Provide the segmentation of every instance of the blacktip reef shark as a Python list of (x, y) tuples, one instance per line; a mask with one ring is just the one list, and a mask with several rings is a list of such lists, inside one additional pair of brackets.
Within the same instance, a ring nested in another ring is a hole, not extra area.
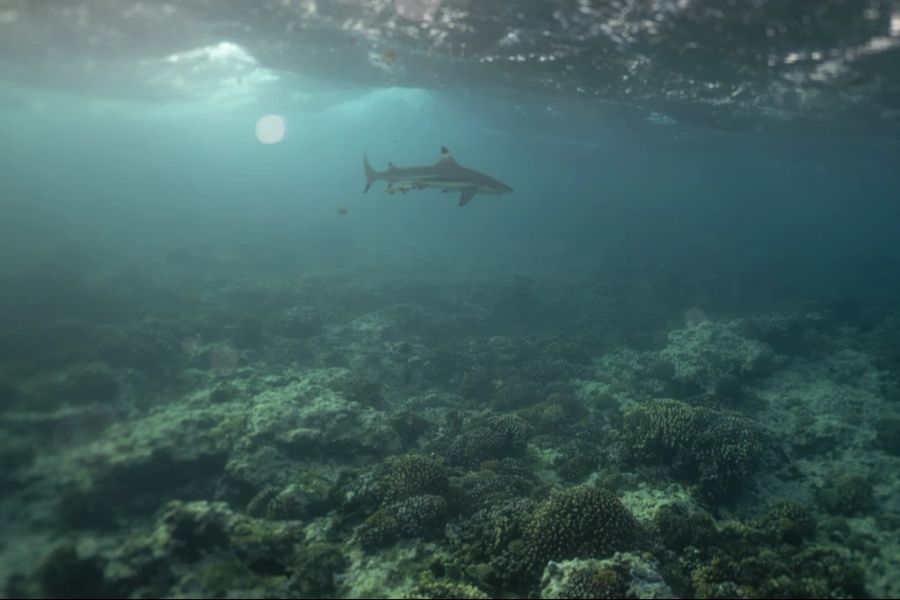
[(367, 192), (373, 183), (379, 180), (386, 180), (388, 184), (387, 190), (390, 194), (398, 191), (405, 193), (412, 189), (423, 189), (430, 188), (439, 189), (445, 192), (457, 191), (461, 193), (458, 206), (462, 207), (469, 203), (476, 194), (498, 195), (513, 192), (511, 187), (485, 174), (459, 165), (446, 147), (442, 147), (440, 157), (436, 163), (430, 166), (408, 167), (398, 167), (390, 162), (387, 171), (379, 172), (372, 168), (364, 155), (364, 167), (367, 182), (363, 193)]

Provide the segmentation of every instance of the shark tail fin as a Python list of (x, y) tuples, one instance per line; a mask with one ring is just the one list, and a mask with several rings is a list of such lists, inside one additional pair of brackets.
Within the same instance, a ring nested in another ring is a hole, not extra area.
[(366, 185), (364, 190), (364, 194), (369, 190), (371, 185), (378, 179), (380, 175), (369, 163), (366, 156), (364, 154), (364, 168), (366, 179)]

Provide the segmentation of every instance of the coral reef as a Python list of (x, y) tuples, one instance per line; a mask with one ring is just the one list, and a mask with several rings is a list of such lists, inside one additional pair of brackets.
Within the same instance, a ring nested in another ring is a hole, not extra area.
[[(831, 310), (791, 310), (723, 321), (693, 309), (674, 332), (670, 325), (683, 311), (657, 295), (530, 278), (435, 283), (418, 275), (393, 281), (300, 275), (236, 281), (230, 271), (195, 283), (178, 256), (172, 268), (186, 269), (183, 295), (141, 288), (142, 309), (99, 320), (84, 305), (77, 316), (30, 314), (33, 330), (0, 316), (1, 348), (0, 374), (0, 517), (9, 534), (0, 550), (0, 593), (16, 597), (466, 597), (891, 597), (900, 593), (896, 568), (897, 469), (896, 317), (849, 324)], [(653, 315), (633, 315), (631, 296), (659, 308)]]
[(388, 545), (405, 538), (432, 537), (439, 535), (446, 516), (447, 508), (445, 499), (441, 496), (427, 495), (419, 495), (386, 505), (367, 518), (359, 530), (359, 537), (363, 547), (372, 548)]
[(579, 559), (548, 563), (542, 578), (540, 597), (545, 599), (636, 598), (676, 598), (658, 571), (659, 566), (653, 561), (631, 553), (616, 553), (613, 557), (601, 560), (593, 559)]
[(816, 490), (816, 500), (823, 509), (829, 513), (847, 516), (854, 516), (870, 511), (873, 505), (873, 498), (872, 483), (864, 476), (857, 474), (836, 474), (829, 475), (822, 486)]
[(495, 415), (488, 418), (484, 425), (476, 427), (460, 435), (452, 442), (448, 451), (448, 460), (453, 464), (472, 467), (477, 465), (484, 460), (518, 456), (524, 454), (528, 440), (533, 431), (531, 427), (524, 419), (511, 415)]
[(408, 454), (388, 457), (381, 463), (375, 466), (361, 484), (361, 494), (373, 496), (380, 506), (422, 495), (446, 495), (448, 488), (448, 475), (441, 458), (431, 455)]
[(774, 358), (772, 350), (764, 343), (744, 337), (738, 331), (738, 324), (724, 324), (713, 321), (703, 321), (692, 327), (676, 330), (669, 334), (669, 344), (660, 354), (661, 358), (670, 362), (672, 366), (672, 379), (683, 387), (686, 394), (700, 394), (720, 398), (734, 394), (748, 379), (762, 376), (771, 366)]
[(637, 460), (665, 464), (697, 486), (701, 494), (708, 497), (719, 498), (732, 494), (751, 477), (760, 460), (763, 446), (762, 435), (758, 427), (751, 422), (704, 408), (697, 408), (676, 400), (662, 399), (640, 405), (625, 414), (623, 432), (630, 452)]
[(636, 540), (639, 531), (636, 521), (613, 493), (605, 489), (588, 486), (581, 486), (568, 489), (551, 498), (538, 507), (527, 526), (524, 535), (526, 561), (540, 571), (548, 562), (577, 558), (604, 557), (620, 550), (627, 550)]

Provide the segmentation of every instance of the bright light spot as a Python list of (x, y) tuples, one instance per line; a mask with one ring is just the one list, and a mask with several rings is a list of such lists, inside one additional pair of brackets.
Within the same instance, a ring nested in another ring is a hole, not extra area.
[(900, 36), (900, 12), (892, 13), (890, 21), (890, 36)]
[(286, 130), (286, 123), (282, 117), (274, 114), (270, 114), (259, 119), (256, 125), (255, 132), (259, 141), (264, 144), (274, 144), (280, 142), (284, 137)]
[(395, 10), (400, 16), (412, 21), (431, 21), (442, 0), (394, 0), (394, 6)]
[(209, 62), (214, 64), (236, 66), (236, 65), (253, 66), (257, 65), (256, 59), (242, 47), (227, 41), (223, 41), (215, 45), (201, 47), (167, 56), (165, 60), (170, 63), (191, 62), (196, 63)]

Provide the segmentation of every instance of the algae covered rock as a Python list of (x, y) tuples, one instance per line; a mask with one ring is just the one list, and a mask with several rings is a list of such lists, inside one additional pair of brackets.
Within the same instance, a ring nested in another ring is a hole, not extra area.
[(875, 425), (876, 437), (874, 441), (877, 448), (893, 456), (900, 456), (900, 419), (890, 417), (879, 420)]
[(464, 466), (474, 466), (484, 460), (518, 456), (524, 454), (528, 440), (533, 434), (533, 428), (522, 418), (511, 415), (495, 415), (488, 418), (484, 424), (462, 434), (455, 438), (451, 444), (448, 453), (449, 461), (454, 464)]
[(866, 513), (873, 507), (873, 487), (871, 481), (864, 476), (857, 474), (846, 474), (836, 473), (827, 478), (821, 487), (816, 490), (816, 500), (823, 509), (829, 513), (847, 516), (855, 516)]
[(639, 405), (624, 415), (623, 434), (630, 453), (638, 461), (669, 465), (678, 474), (697, 485), (701, 494), (711, 498), (722, 498), (734, 493), (755, 471), (761, 458), (763, 443), (762, 431), (752, 422), (709, 409), (694, 407), (676, 400), (660, 399)]
[(360, 526), (359, 537), (361, 544), (368, 549), (389, 545), (402, 539), (415, 538), (434, 538), (441, 534), (446, 518), (447, 506), (445, 499), (440, 496), (430, 495), (420, 495), (386, 505), (374, 513)]
[(687, 546), (704, 547), (715, 539), (716, 531), (715, 523), (706, 512), (689, 510), (687, 506), (677, 503), (670, 503), (662, 506), (655, 512), (651, 524), (653, 532), (663, 546), (675, 552), (682, 552)]
[(426, 577), (424, 581), (420, 583), (410, 592), (402, 596), (405, 599), (444, 599), (449, 600), (453, 599), (468, 600), (485, 600), (491, 597), (481, 590), (469, 584), (447, 579), (439, 579), (432, 577)]
[(589, 486), (578, 486), (564, 491), (550, 498), (537, 508), (526, 528), (524, 537), (527, 561), (539, 571), (549, 562), (577, 558), (594, 558), (608, 556), (618, 551), (628, 549), (636, 540), (639, 528), (636, 521), (611, 490)]
[(384, 412), (345, 398), (326, 387), (330, 377), (326, 375), (319, 379), (315, 377), (264, 390), (252, 399), (248, 417), (248, 439), (275, 443), (291, 452), (308, 456), (357, 457), (397, 453), (402, 445), (391, 424), (390, 419)]
[(448, 488), (448, 473), (441, 458), (431, 455), (411, 453), (387, 458), (381, 463), (372, 468), (362, 482), (361, 493), (373, 497), (379, 504), (383, 505), (421, 495), (446, 495)]
[(815, 535), (816, 529), (816, 521), (811, 511), (803, 505), (793, 502), (779, 502), (772, 506), (764, 517), (758, 521), (758, 527), (762, 530), (776, 542), (781, 543), (799, 544)]
[(734, 392), (748, 379), (765, 373), (773, 362), (774, 354), (770, 347), (759, 341), (747, 338), (738, 333), (735, 326), (711, 321), (703, 321), (695, 325), (670, 332), (668, 345), (660, 354), (662, 358), (670, 362), (673, 369), (672, 379), (685, 387), (688, 393), (720, 395)]
[(142, 598), (169, 595), (193, 597), (230, 596), (251, 597), (303, 597), (329, 595), (334, 592), (333, 575), (343, 567), (344, 561), (339, 550), (331, 544), (307, 541), (305, 531), (300, 524), (250, 518), (234, 512), (225, 503), (204, 501), (190, 502), (172, 501), (164, 507), (149, 530), (134, 534), (115, 551), (106, 570), (106, 583), (116, 590), (137, 591)]
[(270, 485), (265, 487), (248, 503), (247, 512), (251, 516), (275, 520), (297, 520), (304, 519), (324, 513), (329, 507), (329, 501), (332, 485), (330, 481), (312, 469), (300, 472), (298, 477), (284, 487)]
[(278, 334), (284, 337), (296, 339), (306, 339), (319, 334), (324, 329), (324, 318), (315, 307), (305, 306), (303, 307), (291, 307), (277, 315), (272, 324), (272, 329)]
[(116, 596), (104, 579), (104, 562), (97, 557), (85, 557), (80, 555), (73, 544), (62, 544), (54, 549), (43, 561), (37, 572), (37, 578), (43, 590), (43, 595), (54, 598), (111, 598)]
[(109, 402), (117, 399), (120, 393), (120, 385), (113, 371), (106, 364), (97, 362), (89, 364), (70, 371), (60, 382), (56, 391), (62, 399), (75, 403), (94, 402)]
[(526, 588), (536, 576), (525, 556), (524, 534), (538, 504), (526, 498), (517, 498), (504, 501), (480, 510), (461, 523), (459, 536), (467, 562), (478, 566), (482, 572), (481, 577), (485, 583), (503, 589), (513, 589)]
[(632, 553), (616, 553), (613, 557), (606, 559), (579, 559), (548, 563), (542, 577), (540, 597), (544, 599), (639, 598), (667, 599), (676, 597), (659, 572), (659, 566), (653, 559), (647, 559)]

